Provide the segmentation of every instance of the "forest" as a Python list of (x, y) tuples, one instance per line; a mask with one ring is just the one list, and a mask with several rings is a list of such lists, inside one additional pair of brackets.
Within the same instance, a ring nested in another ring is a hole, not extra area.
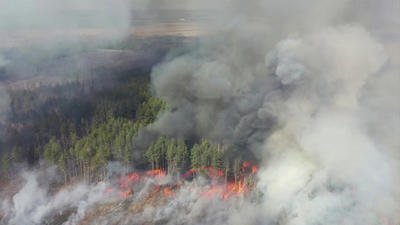
[(189, 170), (195, 170), (199, 173), (211, 167), (223, 172), (226, 179), (237, 179), (242, 171), (242, 165), (246, 157), (240, 154), (227, 154), (235, 150), (235, 146), (225, 146), (220, 143), (215, 143), (202, 137), (194, 137), (186, 139), (156, 134), (148, 144), (137, 144), (138, 137), (143, 130), (154, 122), (160, 114), (167, 110), (171, 110), (162, 99), (155, 97), (151, 91), (149, 71), (141, 70), (136, 70), (116, 76), (106, 85), (97, 79), (78, 79), (55, 85), (40, 85), (34, 88), (30, 88), (10, 90), (11, 104), (11, 109), (5, 137), (1, 144), (4, 150), (1, 161), (1, 173), (6, 177), (22, 166), (34, 167), (42, 164), (49, 165), (56, 165), (63, 175), (65, 182), (75, 179), (82, 179), (89, 182), (93, 182), (107, 179), (107, 170), (109, 162), (118, 162), (127, 173), (133, 169), (145, 170), (150, 169), (165, 171), (169, 174), (178, 176)]

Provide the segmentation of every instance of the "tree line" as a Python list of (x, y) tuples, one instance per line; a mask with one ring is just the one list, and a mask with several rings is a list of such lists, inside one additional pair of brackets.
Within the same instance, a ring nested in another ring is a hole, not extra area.
[[(75, 178), (82, 178), (90, 182), (106, 179), (107, 175), (107, 166), (110, 161), (120, 162), (127, 171), (132, 167), (135, 161), (135, 155), (139, 154), (141, 159), (145, 161), (143, 169), (157, 169), (165, 171), (173, 175), (180, 175), (189, 170), (201, 172), (204, 168), (211, 167), (223, 173), (226, 179), (231, 178), (236, 180), (240, 178), (243, 160), (243, 156), (234, 153), (235, 148), (225, 146), (200, 137), (193, 140), (188, 140), (160, 135), (148, 146), (143, 149), (137, 147), (135, 140), (141, 129), (154, 122), (161, 111), (167, 110), (167, 106), (164, 101), (151, 95), (146, 78), (135, 77), (112, 88), (103, 90), (98, 90), (92, 95), (86, 89), (88, 84), (77, 82), (69, 85), (66, 89), (58, 88), (57, 92), (67, 91), (73, 97), (66, 98), (64, 92), (60, 95), (46, 96), (34, 90), (17, 92), (12, 95), (12, 108), (14, 112), (13, 122), (22, 126), (21, 128), (15, 127), (9, 130), (9, 135), (15, 139), (13, 148), (2, 157), (2, 171), (8, 171), (14, 163), (29, 159), (36, 163), (41, 160), (57, 165), (64, 175), (65, 181)], [(90, 97), (81, 97), (84, 92)], [(52, 90), (42, 89), (48, 92), (52, 93)], [(75, 89), (78, 94), (70, 91)], [(42, 100), (36, 99), (41, 96)]]

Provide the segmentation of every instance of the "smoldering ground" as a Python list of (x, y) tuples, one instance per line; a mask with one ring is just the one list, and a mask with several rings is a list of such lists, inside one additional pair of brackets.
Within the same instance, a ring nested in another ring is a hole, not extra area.
[[(166, 204), (158, 207), (150, 206), (140, 213), (134, 215), (124, 212), (114, 215), (121, 224), (133, 224), (160, 218), (163, 224), (379, 224), (396, 224), (400, 223), (399, 156), (399, 80), (399, 64), (393, 56), (387, 53), (385, 40), (375, 32), (369, 20), (380, 16), (382, 12), (375, 11), (376, 7), (368, 7), (369, 14), (360, 13), (360, 1), (268, 1), (261, 0), (247, 2), (231, 1), (222, 8), (221, 24), (230, 24), (218, 29), (214, 35), (202, 39), (185, 54), (170, 58), (153, 69), (152, 82), (155, 94), (165, 100), (172, 110), (161, 115), (158, 120), (147, 129), (170, 136), (191, 136), (206, 137), (218, 142), (243, 146), (240, 150), (253, 154), (263, 164), (258, 179), (258, 189), (264, 193), (261, 202), (209, 200), (205, 203), (193, 193), (183, 191)], [(390, 29), (400, 21), (397, 14), (392, 14), (390, 23), (383, 19), (379, 25)], [(266, 15), (262, 22), (255, 21), (251, 14), (253, 10)], [(380, 9), (395, 4), (389, 0), (378, 3)], [(102, 217), (96, 223), (106, 224), (116, 218)]]

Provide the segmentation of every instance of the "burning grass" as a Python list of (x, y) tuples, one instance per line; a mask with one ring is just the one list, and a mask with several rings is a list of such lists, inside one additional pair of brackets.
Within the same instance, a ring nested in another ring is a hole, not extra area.
[(107, 193), (112, 194), (116, 192), (123, 198), (128, 198), (134, 195), (139, 190), (143, 189), (143, 184), (151, 180), (153, 182), (153, 189), (163, 193), (164, 197), (167, 198), (174, 196), (175, 192), (179, 190), (184, 183), (198, 176), (204, 176), (208, 179), (209, 183), (208, 187), (202, 192), (201, 196), (208, 197), (218, 197), (225, 200), (236, 196), (242, 196), (246, 195), (254, 189), (256, 182), (256, 176), (258, 169), (257, 165), (253, 165), (249, 162), (245, 161), (242, 166), (240, 175), (233, 180), (230, 180), (223, 171), (212, 167), (205, 167), (197, 169), (191, 169), (179, 177), (172, 177), (168, 176), (167, 172), (159, 169), (142, 172), (133, 172), (121, 177), (118, 182), (119, 189), (115, 189), (111, 188), (107, 189)]
[[(99, 221), (107, 220), (109, 224), (118, 224), (125, 223), (122, 218), (136, 218), (135, 215), (139, 215), (146, 214), (146, 210), (150, 208), (165, 208), (182, 195), (181, 190), (184, 194), (191, 193), (196, 193), (196, 199), (205, 202), (220, 201), (227, 201), (240, 198), (247, 198), (251, 196), (256, 184), (257, 166), (253, 165), (249, 162), (244, 162), (241, 171), (241, 175), (235, 180), (231, 180), (226, 177), (224, 172), (212, 167), (208, 167), (190, 170), (180, 176), (174, 176), (168, 175), (166, 171), (160, 170), (151, 170), (140, 172), (133, 172), (123, 176), (119, 177), (115, 183), (106, 189), (105, 196), (115, 196), (115, 201), (102, 204), (98, 204), (89, 211), (81, 221), (80, 224), (95, 224)], [(152, 218), (151, 220), (135, 220), (134, 224), (153, 224), (162, 223), (163, 219)]]

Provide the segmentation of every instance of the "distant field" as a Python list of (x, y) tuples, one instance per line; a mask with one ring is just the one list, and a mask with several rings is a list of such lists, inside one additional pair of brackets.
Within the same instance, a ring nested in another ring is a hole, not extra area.
[[(74, 41), (77, 39), (85, 41), (114, 39), (119, 37), (128, 35), (141, 36), (197, 36), (205, 33), (208, 29), (214, 20), (210, 13), (200, 11), (196, 13), (191, 11), (173, 10), (162, 10), (157, 12), (149, 11), (134, 11), (130, 22), (131, 26), (123, 31), (119, 29), (117, 30), (110, 27), (96, 27), (84, 26), (85, 23), (77, 25), (78, 28), (71, 26), (62, 27), (40, 28), (12, 29), (7, 29), (5, 33), (0, 31), (0, 49), (9, 48), (33, 44), (39, 44), (44, 42), (62, 40), (70, 40)], [(82, 18), (86, 18), (84, 13), (79, 13)]]

